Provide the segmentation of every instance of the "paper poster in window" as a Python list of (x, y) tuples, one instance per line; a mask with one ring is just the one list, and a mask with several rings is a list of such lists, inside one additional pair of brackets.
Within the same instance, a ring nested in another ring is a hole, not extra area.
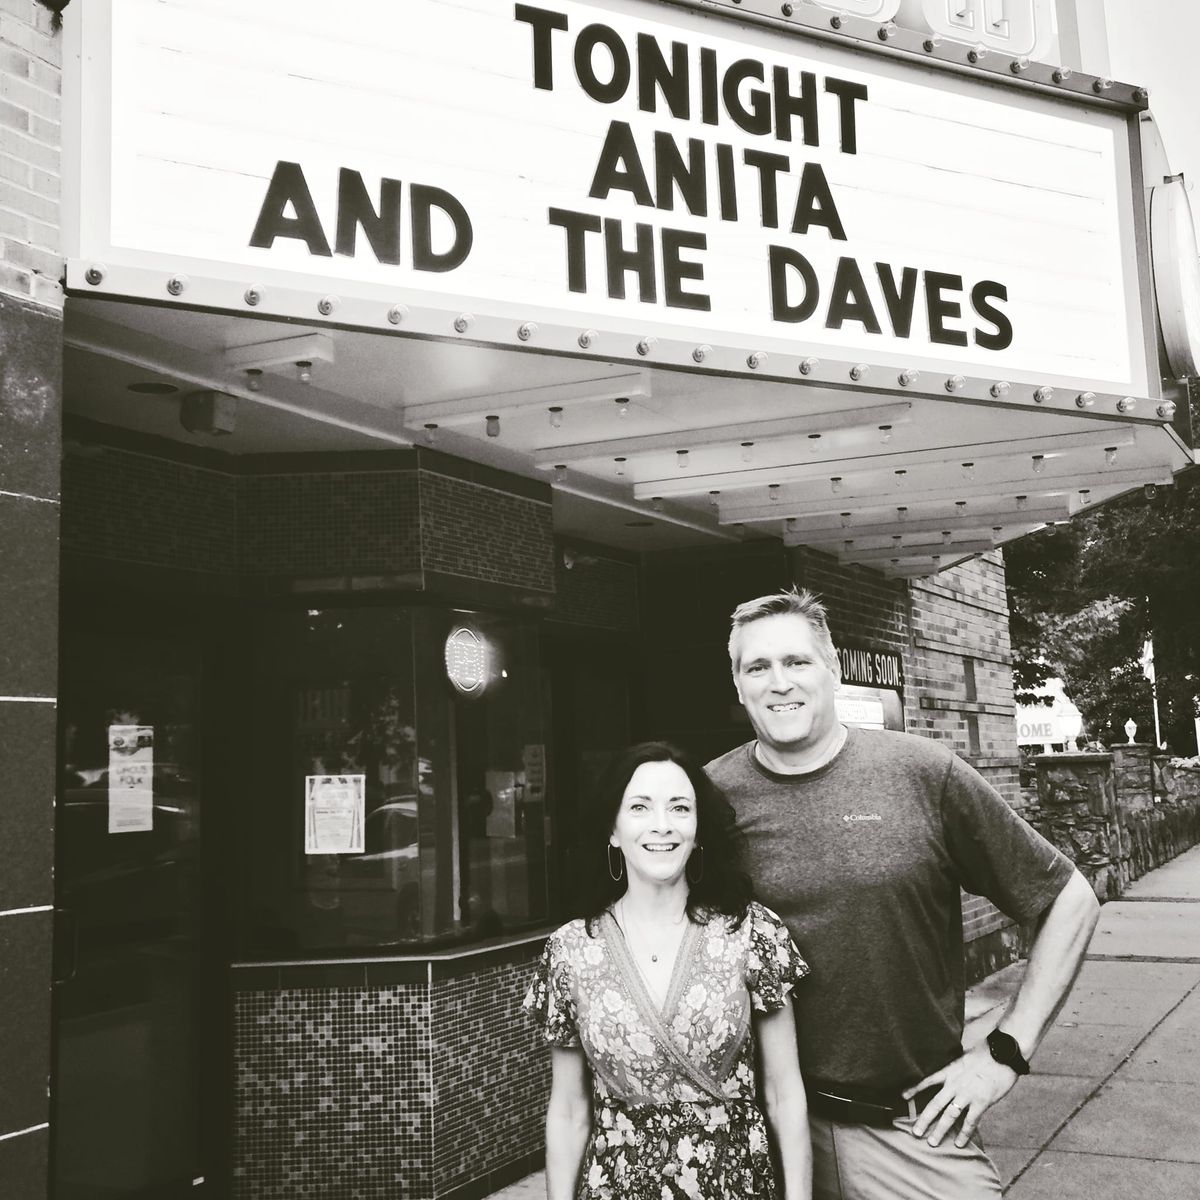
[(113, 725), (108, 727), (109, 764), (108, 771), (108, 833), (151, 831), (153, 827), (153, 727), (133, 725)]
[(359, 854), (364, 852), (365, 790), (365, 774), (307, 776), (305, 782), (305, 855), (324, 854)]

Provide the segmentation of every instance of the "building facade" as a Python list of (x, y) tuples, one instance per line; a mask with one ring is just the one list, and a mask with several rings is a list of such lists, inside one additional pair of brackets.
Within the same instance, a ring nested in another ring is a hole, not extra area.
[[(537, 1164), (548, 1065), (517, 1009), (533, 957), (569, 905), (573, 836), (591, 778), (630, 739), (665, 736), (707, 759), (748, 738), (724, 649), (729, 611), (745, 598), (798, 583), (826, 596), (843, 665), (842, 718), (942, 739), (1019, 804), (1002, 543), (1190, 463), (1172, 370), (1161, 372), (1139, 124), (1147, 102), (1137, 87), (1052, 67), (1071, 28), (1038, 2), (1002, 29), (976, 4), (971, 38), (906, 0), (821, 5), (597, 3), (370, 3), (351, 28), (318, 3), (165, 6), (126, 0), (66, 6), (7, 0), (0, 14), (3, 256), (0, 265), (0, 529), (6, 545), (0, 699), (13, 761), (1, 791), (0, 1042), (11, 1084), (0, 1093), (0, 1186), (6, 1196), (479, 1196)], [(1020, 954), (1020, 934), (980, 897), (963, 898), (970, 974), (976, 979)]]

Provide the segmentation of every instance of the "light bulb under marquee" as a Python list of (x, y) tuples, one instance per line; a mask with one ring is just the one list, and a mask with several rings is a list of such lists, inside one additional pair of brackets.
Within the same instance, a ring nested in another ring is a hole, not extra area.
[(841, 493), (843, 489), (843, 481), (842, 477), (830, 477), (831, 493), (837, 494)]
[(548, 408), (550, 428), (558, 428), (562, 427), (563, 421), (563, 408), (560, 406), (552, 406)]

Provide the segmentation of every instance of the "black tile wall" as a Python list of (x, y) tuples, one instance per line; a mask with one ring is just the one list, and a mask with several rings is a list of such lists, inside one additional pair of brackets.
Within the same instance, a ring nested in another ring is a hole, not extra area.
[(0, 1162), (0, 1195), (7, 1200), (41, 1200), (46, 1194), (47, 1153), (48, 1085), (50, 1062), (51, 913), (44, 911), (52, 899), (52, 815), (56, 707), (57, 671), (62, 312), (0, 293), (0, 635), (0, 696), (18, 698), (0, 700), (0, 744), (5, 748), (4, 778), (0, 785), (0, 1024), (0, 1135)]
[(54, 696), (57, 691), (57, 624), (59, 508), (58, 504), (23, 496), (0, 495), (0, 611), (4, 614), (0, 632), (0, 696)]
[(12, 1138), (0, 1141), (0, 1194), (7, 1200), (46, 1200), (48, 1163), (49, 1129), (43, 1128)]
[(61, 424), (62, 313), (0, 293), (0, 482), (0, 490), (55, 500), (59, 497), (60, 428)]
[[(0, 1059), (3, 1063), (3, 1073), (0, 1077), (0, 1133), (27, 1129), (48, 1120), (47, 1086), (50, 1058), (50, 1007), (51, 913), (45, 911), (0, 916)], [(0, 1195), (9, 1195), (0, 1186)]]
[(54, 754), (57, 713), (55, 705), (48, 703), (0, 703), (0, 746), (4, 746), (5, 768), (0, 774), (0, 911), (51, 904), (54, 895), (53, 872)]

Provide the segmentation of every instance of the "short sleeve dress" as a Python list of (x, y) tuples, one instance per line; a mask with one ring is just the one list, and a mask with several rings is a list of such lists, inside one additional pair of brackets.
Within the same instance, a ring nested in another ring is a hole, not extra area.
[(661, 1009), (651, 995), (610, 910), (597, 920), (592, 937), (581, 919), (559, 928), (549, 940), (523, 1004), (542, 1025), (546, 1042), (557, 1047), (581, 1047), (590, 1067), (593, 1086), (593, 1122), (577, 1200), (769, 1200), (776, 1195), (763, 1115), (756, 1102), (751, 1011), (769, 1012), (781, 1007), (789, 991), (809, 971), (779, 917), (755, 902), (740, 926), (719, 913), (688, 924)]

